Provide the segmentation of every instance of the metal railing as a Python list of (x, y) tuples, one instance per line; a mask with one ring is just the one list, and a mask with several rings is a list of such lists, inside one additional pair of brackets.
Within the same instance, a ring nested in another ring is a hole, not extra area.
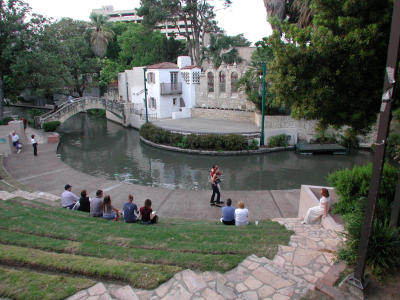
[(179, 83), (160, 83), (161, 96), (162, 95), (170, 95), (181, 94), (182, 92), (182, 84), (181, 82)]

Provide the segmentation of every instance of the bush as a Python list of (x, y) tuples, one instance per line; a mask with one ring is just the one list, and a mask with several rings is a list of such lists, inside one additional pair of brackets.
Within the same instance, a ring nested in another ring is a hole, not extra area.
[(36, 117), (34, 116), (39, 116), (44, 114), (48, 111), (45, 110), (33, 108), (34, 109), (30, 109), (29, 108), (28, 113), (30, 117), (30, 119), (34, 119)]
[(140, 135), (144, 138), (155, 143), (174, 146), (176, 147), (192, 149), (213, 150), (223, 150), (230, 151), (247, 149), (247, 144), (244, 136), (233, 134), (228, 135), (208, 134), (200, 134), (198, 135), (194, 134), (184, 135), (171, 132), (155, 126), (149, 123), (145, 123), (140, 129)]
[(259, 148), (258, 143), (259, 142), (255, 139), (251, 139), (253, 140), (249, 141), (248, 146), (248, 150), (257, 150)]
[[(372, 170), (372, 164), (362, 166), (357, 166), (352, 169), (341, 170), (329, 175), (328, 179), (329, 183), (335, 187), (335, 190), (339, 197), (339, 201), (334, 206), (334, 212), (342, 214), (344, 216), (347, 239), (343, 247), (339, 251), (339, 258), (344, 260), (349, 264), (353, 264), (357, 259), (361, 230), (363, 223)], [(397, 181), (397, 169), (385, 163), (383, 171), (376, 208), (376, 216), (373, 225), (368, 250), (367, 264), (375, 275), (381, 275), (400, 266), (400, 233), (399, 228), (391, 228), (387, 220), (390, 218), (391, 210), (391, 203), (393, 202)]]
[(60, 121), (51, 121), (49, 122), (45, 122), (42, 127), (45, 132), (51, 132), (56, 130), (60, 125), (61, 124)]
[[(400, 265), (400, 231), (398, 227), (391, 227), (386, 219), (381, 219), (377, 217), (374, 221), (371, 234), (371, 238), (368, 246), (367, 261), (366, 263), (374, 274), (380, 276), (391, 270), (396, 270)], [(346, 236), (347, 240), (344, 247), (340, 249), (338, 255), (339, 259), (346, 261), (349, 264), (353, 264), (357, 261), (362, 225), (363, 225), (365, 201), (361, 201), (356, 207), (354, 213), (351, 213), (344, 216), (345, 222)]]
[[(343, 215), (354, 212), (357, 202), (368, 196), (372, 170), (372, 164), (361, 166), (356, 166), (352, 169), (346, 169), (337, 171), (328, 175), (328, 182), (335, 187), (336, 192), (339, 197), (339, 201), (334, 206), (334, 212)], [(385, 164), (383, 171), (378, 198), (379, 198), (378, 205), (383, 210), (390, 209), (390, 204), (394, 197), (395, 190), (397, 183), (397, 169), (389, 164)]]
[(391, 133), (388, 138), (388, 142), (386, 150), (388, 156), (392, 159), (398, 161), (400, 161), (400, 135), (395, 133)]
[(8, 122), (15, 120), (11, 117), (5, 117), (4, 119), (0, 120), (0, 125), (8, 125)]
[(271, 136), (269, 139), (269, 146), (272, 147), (287, 147), (288, 145), (288, 136), (285, 134), (279, 134), (281, 135)]
[(359, 142), (357, 136), (357, 135), (354, 131), (349, 128), (345, 130), (344, 135), (341, 135), (340, 137), (340, 141), (339, 143), (343, 146), (349, 149), (352, 148), (356, 149), (359, 148)]
[(90, 116), (91, 115), (98, 117), (105, 117), (106, 115), (106, 111), (103, 109), (91, 109), (87, 110), (87, 112)]

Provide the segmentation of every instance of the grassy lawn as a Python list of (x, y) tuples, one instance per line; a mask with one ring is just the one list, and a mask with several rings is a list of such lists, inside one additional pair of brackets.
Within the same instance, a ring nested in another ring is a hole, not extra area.
[[(291, 233), (277, 223), (269, 221), (261, 221), (258, 226), (252, 225), (244, 227), (225, 226), (218, 222), (162, 219), (159, 224), (150, 226), (103, 220), (99, 218), (91, 218), (87, 213), (71, 211), (37, 202), (15, 198), (7, 201), (0, 201), (0, 264), (4, 266), (16, 266), (38, 271), (59, 272), (79, 275), (93, 280), (104, 279), (128, 283), (137, 288), (153, 289), (173, 276), (176, 272), (188, 268), (195, 270), (224, 272), (233, 268), (250, 254), (272, 258), (276, 253), (278, 244), (288, 244)], [(9, 281), (0, 280), (0, 295), (10, 295)], [(16, 299), (20, 296), (13, 294)]]

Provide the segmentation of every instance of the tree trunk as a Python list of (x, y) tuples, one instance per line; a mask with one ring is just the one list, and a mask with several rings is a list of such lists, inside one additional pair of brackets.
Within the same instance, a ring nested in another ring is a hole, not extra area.
[(0, 71), (0, 119), (3, 119), (3, 102), (4, 94), (3, 75)]

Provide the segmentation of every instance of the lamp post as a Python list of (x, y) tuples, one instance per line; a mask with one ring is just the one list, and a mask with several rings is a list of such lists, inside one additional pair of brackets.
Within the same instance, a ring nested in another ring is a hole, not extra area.
[(266, 72), (266, 64), (264, 61), (262, 64), (261, 62), (262, 70), (262, 79), (261, 77), (262, 83), (262, 113), (261, 126), (260, 145), (263, 146), (264, 146), (264, 126), (265, 108), (265, 102), (266, 84), (265, 80)]
[(146, 123), (148, 123), (148, 116), (147, 99), (147, 92), (146, 83), (147, 79), (146, 78), (146, 74), (147, 68), (143, 68), (144, 74), (144, 95), (145, 99), (144, 97), (145, 105), (145, 111)]

